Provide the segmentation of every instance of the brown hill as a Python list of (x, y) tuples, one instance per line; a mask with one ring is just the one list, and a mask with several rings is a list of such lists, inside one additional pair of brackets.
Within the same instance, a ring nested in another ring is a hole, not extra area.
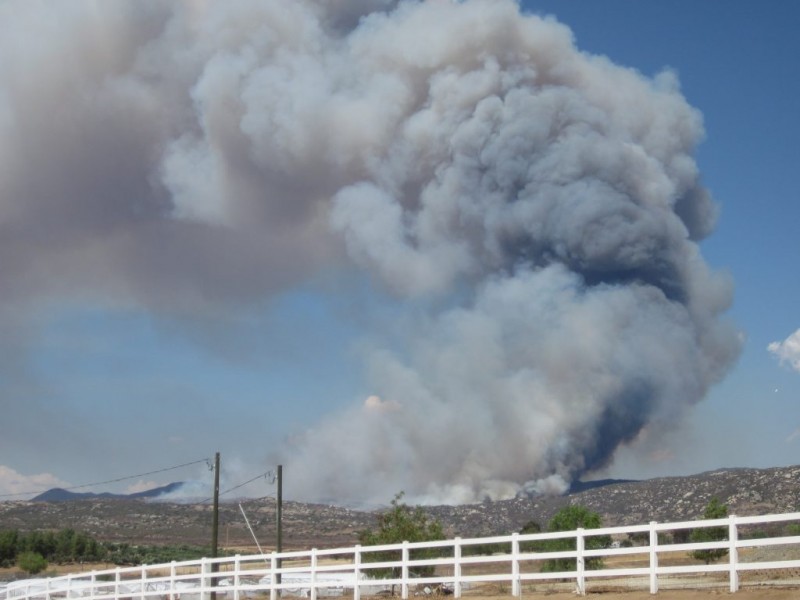
[[(442, 522), (448, 534), (468, 538), (517, 532), (530, 519), (545, 524), (558, 509), (568, 503), (581, 504), (601, 514), (606, 525), (616, 525), (697, 519), (713, 495), (727, 504), (732, 514), (745, 515), (800, 511), (800, 466), (767, 469), (726, 469), (685, 477), (675, 477), (611, 484), (559, 497), (523, 498), (469, 505), (425, 507), (427, 511)], [(206, 544), (210, 538), (212, 510), (210, 504), (179, 504), (139, 500), (91, 499), (55, 503), (24, 501), (0, 502), (0, 529), (38, 530), (72, 528), (86, 532), (101, 540), (153, 544)], [(357, 543), (357, 532), (375, 524), (375, 513), (328, 505), (283, 502), (284, 549), (347, 546)], [(237, 503), (220, 505), (220, 543), (222, 547), (250, 549), (255, 547)], [(266, 498), (242, 502), (263, 549), (272, 549), (275, 537), (275, 499)]]

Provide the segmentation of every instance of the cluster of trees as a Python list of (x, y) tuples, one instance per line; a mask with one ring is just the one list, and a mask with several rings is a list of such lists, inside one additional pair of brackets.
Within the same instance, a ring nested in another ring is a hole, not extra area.
[(92, 562), (101, 560), (105, 554), (104, 547), (88, 534), (70, 529), (65, 529), (58, 531), (35, 531), (28, 533), (21, 533), (17, 530), (0, 530), (0, 566), (8, 567), (21, 561), (20, 567), (29, 572), (36, 573), (46, 568), (48, 562), (64, 563), (73, 562)]
[[(402, 502), (402, 492), (392, 500), (390, 509), (379, 515), (376, 529), (362, 531), (358, 538), (362, 545), (383, 545), (444, 539), (442, 527), (438, 521), (430, 519), (420, 507), (413, 509)], [(579, 528), (588, 529), (599, 529), (602, 525), (600, 515), (580, 505), (569, 505), (558, 511), (548, 523), (546, 532), (574, 531)], [(673, 532), (672, 543), (719, 541), (727, 538), (727, 527), (704, 527)], [(575, 551), (576, 541), (574, 537), (565, 538), (527, 541), (520, 544), (521, 551), (541, 553)], [(575, 558), (555, 558), (542, 561), (542, 570), (548, 572), (574, 571), (576, 566)], [(509, 544), (487, 544), (465, 547), (465, 554), (487, 554), (510, 551)], [(703, 519), (719, 519), (727, 516), (728, 508), (714, 497), (705, 508)], [(609, 535), (596, 535), (584, 537), (584, 547), (588, 550), (609, 548), (613, 542)], [(698, 550), (691, 553), (694, 558), (710, 563), (726, 556), (729, 550), (724, 549)], [(383, 562), (399, 560), (398, 551), (367, 553), (363, 560)], [(413, 560), (442, 556), (442, 552), (435, 548), (413, 550), (410, 557)], [(387, 578), (399, 577), (399, 568), (371, 569), (372, 576)], [(530, 520), (519, 533), (526, 534), (539, 533), (543, 531), (539, 523)], [(634, 541), (643, 544), (649, 543), (649, 534), (632, 534), (624, 545), (632, 545)], [(433, 566), (417, 566), (412, 569), (412, 575), (427, 576), (433, 574)], [(600, 569), (603, 565), (602, 559), (594, 557), (586, 559), (585, 565), (587, 569)]]
[[(548, 531), (571, 531), (578, 528), (591, 529), (601, 528), (601, 521), (599, 515), (590, 511), (584, 507), (575, 505), (562, 508), (548, 524)], [(676, 530), (668, 537), (666, 533), (659, 533), (659, 544), (674, 543), (698, 543), (727, 540), (728, 528), (723, 526)], [(575, 540), (568, 538), (555, 540), (546, 540), (526, 543), (523, 550), (529, 552), (547, 552), (575, 550)], [(728, 516), (728, 507), (714, 497), (704, 509), (703, 520), (721, 519)], [(691, 556), (708, 564), (729, 555), (726, 547), (717, 549), (699, 550), (691, 552)], [(575, 569), (575, 559), (556, 559), (544, 561), (542, 571), (570, 571)], [(585, 539), (585, 549), (608, 548), (611, 544), (611, 536), (590, 536)], [(625, 546), (649, 544), (649, 534), (645, 532), (629, 534), (628, 539), (623, 542)], [(538, 533), (542, 530), (538, 523), (532, 521), (525, 526), (520, 533)], [(591, 558), (586, 561), (586, 569), (597, 569), (603, 566), (600, 558)]]
[[(441, 540), (445, 537), (440, 522), (433, 520), (419, 507), (413, 509), (401, 501), (404, 493), (400, 492), (391, 502), (391, 508), (378, 516), (376, 530), (363, 530), (359, 535), (359, 541), (363, 546), (396, 544), (404, 541), (413, 542)], [(571, 531), (580, 527), (588, 529), (601, 527), (600, 516), (581, 506), (567, 506), (560, 510), (548, 524), (548, 531)], [(553, 552), (575, 550), (575, 538), (563, 538), (522, 543), (521, 550), (528, 552)], [(559, 558), (544, 561), (542, 569), (551, 572), (575, 570), (575, 559)], [(467, 546), (465, 554), (488, 554), (510, 550), (507, 544), (487, 544), (478, 546)], [(398, 551), (368, 552), (363, 559), (368, 562), (386, 562), (399, 560)], [(585, 549), (608, 548), (611, 544), (610, 535), (585, 537)], [(440, 557), (443, 551), (436, 548), (413, 549), (410, 553), (411, 560)], [(370, 569), (371, 576), (383, 578), (396, 578), (400, 576), (398, 568)], [(410, 575), (419, 577), (430, 576), (434, 570), (432, 566), (418, 565), (410, 569)], [(542, 528), (533, 520), (524, 527), (521, 533), (538, 533)], [(598, 557), (586, 560), (587, 568), (600, 569), (603, 563)]]
[(37, 531), (22, 533), (17, 530), (0, 530), (0, 567), (10, 567), (16, 564), (21, 569), (32, 574), (38, 573), (46, 569), (49, 563), (60, 564), (90, 562), (105, 562), (120, 566), (144, 564), (155, 564), (165, 562), (198, 559), (209, 554), (209, 548), (184, 545), (172, 546), (133, 545), (125, 543), (117, 543), (99, 542), (88, 534), (70, 529), (63, 529), (59, 531)]
[[(16, 530), (0, 530), (0, 567), (18, 566), (29, 573), (37, 573), (47, 568), (48, 561), (58, 563), (83, 562), (108, 562), (117, 565), (153, 564), (200, 558), (208, 554), (208, 548), (187, 546), (136, 546), (125, 543), (101, 543), (85, 533), (65, 529), (58, 531), (36, 531), (24, 534)], [(412, 542), (442, 540), (444, 535), (441, 523), (429, 517), (420, 507), (412, 508), (402, 502), (402, 491), (392, 500), (390, 509), (377, 516), (377, 529), (361, 531), (358, 541), (365, 546), (396, 544), (405, 541)], [(547, 532), (553, 532), (600, 528), (602, 523), (599, 515), (580, 505), (569, 505), (558, 511), (548, 523)], [(717, 541), (727, 539), (727, 527), (708, 527), (674, 532), (672, 543)], [(524, 552), (559, 552), (575, 550), (576, 539), (568, 537), (559, 539), (538, 540), (523, 542), (520, 549)], [(575, 569), (575, 558), (556, 558), (543, 561), (541, 570), (550, 572), (571, 571)], [(727, 516), (728, 508), (714, 497), (704, 511), (703, 519), (719, 519)], [(465, 547), (466, 554), (485, 554), (510, 551), (508, 543)], [(699, 550), (692, 553), (694, 558), (710, 563), (727, 555), (728, 549)], [(602, 549), (611, 546), (610, 535), (584, 537), (585, 549)], [(399, 560), (398, 552), (370, 552), (363, 557), (365, 561), (384, 562)], [(410, 559), (417, 560), (441, 556), (441, 551), (435, 548), (413, 549)], [(398, 568), (371, 569), (372, 576), (387, 578), (399, 577)], [(536, 521), (529, 521), (519, 533), (527, 534), (543, 532), (541, 527)], [(432, 574), (432, 566), (416, 566), (411, 569), (411, 575), (422, 577)], [(625, 545), (648, 542), (647, 533), (630, 535)], [(602, 568), (602, 559), (589, 557), (585, 562), (588, 569)]]
[[(173, 561), (196, 560), (210, 555), (210, 547), (182, 545), (167, 545), (163, 546), (145, 545), (133, 545), (126, 543), (103, 543), (106, 553), (102, 561), (121, 566), (126, 565), (154, 564), (167, 563)], [(224, 556), (228, 553), (223, 551), (218, 551), (218, 556)]]

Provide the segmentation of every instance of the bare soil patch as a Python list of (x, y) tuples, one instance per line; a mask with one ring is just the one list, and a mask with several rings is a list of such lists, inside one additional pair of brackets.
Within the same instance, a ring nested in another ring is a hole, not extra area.
[[(590, 600), (709, 600), (719, 597), (727, 597), (731, 600), (796, 600), (800, 595), (798, 588), (783, 588), (779, 589), (745, 589), (733, 594), (727, 591), (713, 590), (709, 591), (697, 590), (674, 590), (660, 591), (655, 597), (646, 591), (603, 591), (587, 592), (586, 597)], [(542, 598), (546, 600), (574, 600), (579, 597), (574, 593), (568, 592), (523, 592), (522, 599)], [(480, 596), (482, 600), (509, 600), (510, 595)]]

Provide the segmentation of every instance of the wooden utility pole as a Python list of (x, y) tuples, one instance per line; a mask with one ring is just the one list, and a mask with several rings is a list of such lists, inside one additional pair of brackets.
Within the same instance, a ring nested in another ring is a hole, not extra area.
[[(276, 508), (276, 551), (279, 555), (282, 551), (282, 465), (277, 465), (277, 485)], [(281, 584), (282, 580), (282, 573), (277, 573), (275, 577), (276, 584)], [(280, 569), (282, 565), (282, 558), (277, 558), (277, 568)], [(278, 590), (278, 595), (281, 596), (281, 590)]]
[(277, 465), (277, 502), (276, 519), (277, 531), (276, 550), (279, 554), (282, 550), (282, 465)]
[[(211, 549), (211, 558), (216, 558), (218, 554), (219, 515), (219, 491), (220, 469), (220, 452), (215, 453), (214, 474), (213, 514)], [(212, 563), (210, 571), (215, 572), (218, 570), (218, 563)], [(212, 591), (210, 595), (210, 600), (216, 600), (216, 592)], [(212, 585), (216, 586), (216, 579), (212, 577)]]
[(220, 452), (215, 453), (214, 474), (213, 514), (211, 549), (211, 557), (214, 558), (218, 556), (218, 544), (219, 522), (219, 491), (220, 469)]

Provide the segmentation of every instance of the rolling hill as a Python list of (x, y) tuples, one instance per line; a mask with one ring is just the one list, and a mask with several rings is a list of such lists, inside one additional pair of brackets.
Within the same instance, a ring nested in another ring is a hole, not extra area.
[[(428, 513), (441, 521), (447, 534), (468, 537), (503, 534), (517, 531), (531, 519), (544, 525), (558, 509), (568, 503), (581, 504), (601, 514), (605, 525), (622, 525), (660, 521), (690, 520), (699, 518), (709, 500), (715, 496), (728, 505), (732, 514), (745, 515), (800, 511), (800, 466), (765, 469), (724, 469), (691, 476), (662, 478), (641, 481), (607, 482), (594, 486), (585, 483), (584, 490), (557, 497), (523, 498), (469, 505), (424, 507)], [(71, 528), (89, 533), (100, 540), (155, 544), (206, 544), (210, 538), (212, 511), (210, 504), (183, 504), (155, 501), (146, 497), (77, 497), (66, 501), (12, 501), (0, 503), (0, 529), (37, 530)], [(375, 524), (376, 513), (330, 505), (284, 502), (283, 519), (283, 548), (298, 548), (347, 546), (356, 543), (358, 532)], [(223, 503), (220, 508), (220, 543), (222, 547), (247, 548), (254, 546), (237, 503)], [(242, 505), (259, 540), (266, 550), (275, 538), (275, 498), (243, 500)], [(387, 500), (394, 494), (387, 490)]]

